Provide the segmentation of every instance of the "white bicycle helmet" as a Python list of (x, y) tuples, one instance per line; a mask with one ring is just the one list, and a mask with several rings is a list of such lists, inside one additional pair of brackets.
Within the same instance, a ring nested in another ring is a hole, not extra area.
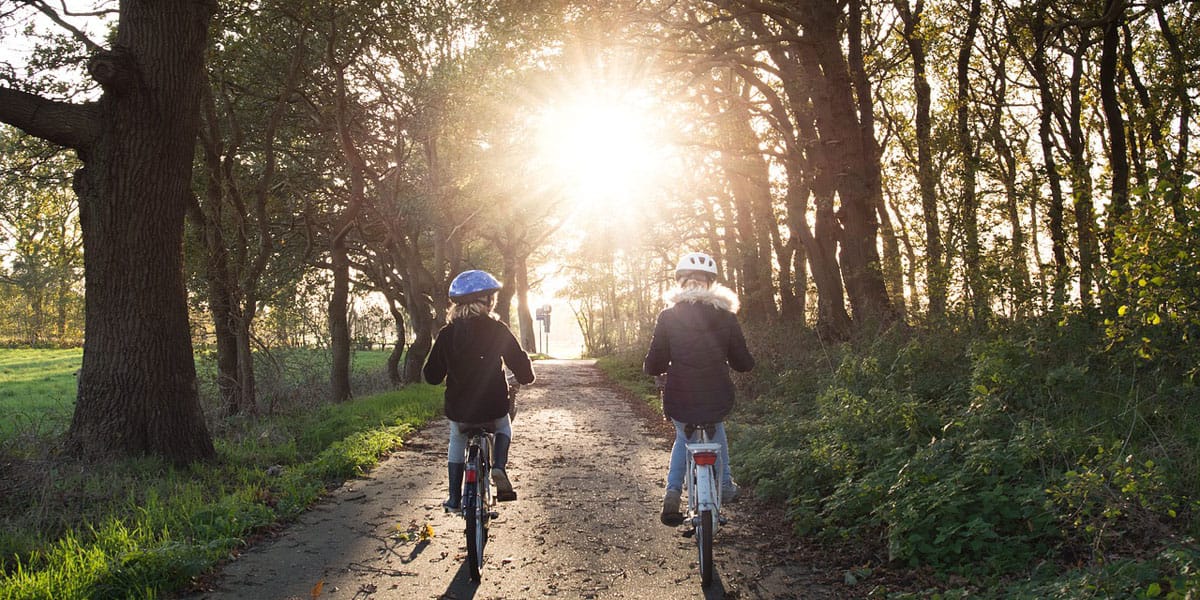
[(682, 256), (678, 262), (675, 271), (677, 277), (683, 273), (689, 271), (706, 273), (710, 275), (715, 279), (717, 275), (717, 267), (715, 261), (710, 255), (700, 252), (691, 252)]

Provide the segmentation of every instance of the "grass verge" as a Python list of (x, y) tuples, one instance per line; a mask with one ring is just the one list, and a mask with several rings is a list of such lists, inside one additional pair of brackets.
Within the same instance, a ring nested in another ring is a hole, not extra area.
[(441, 414), (442, 392), (434, 386), (414, 385), (398, 391), (367, 397), (301, 414), (270, 418), (226, 429), (216, 441), (219, 460), (180, 470), (150, 458), (107, 465), (103, 471), (81, 464), (11, 460), (0, 465), (0, 483), (9, 489), (0, 490), (0, 600), (112, 598), (155, 598), (184, 587), (244, 544), (247, 538), (295, 517), (332, 486), (372, 468), (384, 454), (400, 446), (407, 433)]
[(598, 358), (596, 362), (597, 366), (612, 380), (628, 390), (638, 398), (643, 400), (659, 414), (662, 410), (661, 398), (655, 387), (653, 379), (642, 372), (642, 356), (629, 353)]

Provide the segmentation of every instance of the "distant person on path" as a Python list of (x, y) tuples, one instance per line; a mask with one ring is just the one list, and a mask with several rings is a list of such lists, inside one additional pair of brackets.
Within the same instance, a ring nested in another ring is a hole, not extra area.
[(738, 491), (730, 470), (726, 437), (723, 422), (734, 406), (735, 388), (729, 373), (729, 368), (741, 372), (751, 371), (755, 364), (735, 315), (739, 305), (738, 298), (733, 291), (715, 282), (717, 275), (716, 262), (708, 254), (693, 252), (684, 255), (678, 263), (675, 273), (677, 286), (663, 295), (668, 307), (659, 314), (648, 352), (644, 360), (644, 372), (662, 381), (664, 413), (674, 422), (676, 435), (671, 454), (661, 517), (662, 524), (675, 527), (683, 522), (680, 504), (686, 461), (686, 445), (689, 440), (684, 431), (685, 424), (717, 424), (713, 442), (721, 445), (722, 502), (729, 502), (737, 497)]
[(493, 312), (500, 283), (491, 274), (476, 269), (459, 273), (450, 284), (449, 295), (452, 303), (447, 325), (439, 331), (423, 369), (423, 376), (428, 383), (437, 385), (446, 380), (444, 411), (450, 422), (448, 452), (449, 498), (442, 504), (447, 511), (460, 509), (467, 439), (463, 432), (473, 426), (484, 426), (495, 433), (492, 473), (499, 501), (516, 500), (516, 494), (505, 471), (512, 438), (508, 389), (504, 368), (508, 367), (519, 384), (529, 384), (535, 380), (531, 360), (507, 326)]

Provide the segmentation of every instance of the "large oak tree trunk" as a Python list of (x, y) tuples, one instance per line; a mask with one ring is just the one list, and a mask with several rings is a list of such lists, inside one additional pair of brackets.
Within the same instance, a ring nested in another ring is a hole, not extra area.
[(192, 158), (198, 129), (204, 53), (212, 5), (204, 2), (142, 2), (127, 0), (120, 3), (120, 20), (113, 51), (94, 58), (89, 70), (106, 91), (94, 109), (96, 137), (76, 147), (85, 165), (75, 175), (85, 256), (85, 343), (75, 413), (65, 439), (68, 451), (89, 458), (156, 454), (180, 464), (216, 456), (199, 403), (182, 265), (183, 220), (190, 197)]

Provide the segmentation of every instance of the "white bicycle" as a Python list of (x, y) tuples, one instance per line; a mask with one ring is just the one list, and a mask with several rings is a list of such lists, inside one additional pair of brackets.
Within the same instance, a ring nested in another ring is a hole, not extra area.
[(699, 441), (686, 443), (688, 461), (685, 485), (688, 489), (688, 511), (684, 522), (690, 522), (694, 528), (684, 536), (694, 536), (697, 543), (702, 586), (706, 587), (711, 584), (713, 576), (713, 539), (720, 526), (724, 524), (724, 519), (720, 514), (721, 492), (721, 478), (718, 468), (720, 445), (711, 441), (717, 424), (684, 424), (684, 435), (690, 440), (695, 432), (700, 432)]

